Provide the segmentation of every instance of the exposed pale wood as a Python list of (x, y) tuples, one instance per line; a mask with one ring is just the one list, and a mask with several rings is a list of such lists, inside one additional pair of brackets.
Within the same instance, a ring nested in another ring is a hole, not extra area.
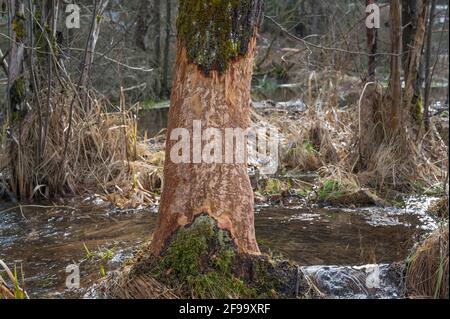
[[(156, 254), (161, 252), (172, 234), (178, 229), (193, 222), (197, 215), (207, 214), (213, 217), (221, 228), (229, 231), (237, 246), (241, 252), (255, 254), (259, 253), (254, 231), (253, 192), (247, 172), (247, 164), (175, 164), (170, 159), (170, 150), (176, 142), (168, 139), (166, 153), (165, 176), (162, 200), (153, 242), (152, 249)], [(193, 120), (201, 120), (205, 128), (247, 128), (250, 124), (250, 88), (256, 38), (254, 36), (246, 56), (231, 64), (228, 71), (220, 76), (216, 70), (206, 77), (195, 65), (189, 64), (185, 49), (180, 46), (177, 55), (176, 70), (169, 117), (168, 138), (175, 128), (187, 128), (193, 134)]]

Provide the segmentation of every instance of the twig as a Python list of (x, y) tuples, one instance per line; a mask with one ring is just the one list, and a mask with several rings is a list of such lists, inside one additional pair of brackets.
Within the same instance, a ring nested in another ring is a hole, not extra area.
[[(303, 38), (301, 38), (293, 34), (286, 29), (280, 24), (272, 18), (269, 16), (265, 16), (265, 18), (266, 18), (276, 26), (284, 33), (292, 39), (302, 43), (309, 51), (311, 51), (310, 47), (322, 50), (331, 51), (335, 51), (350, 54), (357, 55), (372, 56), (372, 54), (366, 52), (360, 51), (352, 51), (339, 48), (329, 47), (324, 46), (315, 44), (307, 41)], [(389, 56), (401, 56), (404, 54), (402, 53), (377, 53), (377, 55), (382, 56), (380, 55)]]
[(72, 210), (76, 210), (76, 208), (68, 206), (52, 206), (34, 205), (19, 205), (0, 211), (0, 214), (15, 210), (19, 209), (22, 210), (22, 208), (41, 208), (46, 209), (59, 208), (63, 208)]

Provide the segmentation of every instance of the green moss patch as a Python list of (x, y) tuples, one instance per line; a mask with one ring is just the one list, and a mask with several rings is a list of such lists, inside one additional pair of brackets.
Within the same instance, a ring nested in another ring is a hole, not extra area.
[(247, 53), (251, 38), (254, 36), (255, 28), (258, 27), (261, 19), (262, 5), (262, 1), (256, 0), (213, 0), (209, 1), (199, 0), (181, 0), (179, 6), (179, 13), (177, 21), (178, 37), (187, 50), (188, 58), (190, 62), (195, 64), (206, 74), (213, 70), (223, 72), (227, 70), (230, 62)]
[(161, 257), (148, 257), (137, 262), (130, 273), (132, 278), (139, 278), (143, 275), (150, 276), (175, 291), (177, 295), (187, 298), (293, 298), (302, 292), (307, 285), (297, 266), (289, 262), (274, 260), (267, 256), (254, 256), (239, 254), (228, 232), (218, 228), (215, 220), (206, 215), (198, 216), (192, 224), (179, 230), (173, 237)]
[(14, 112), (20, 111), (21, 107), (21, 105), (25, 99), (26, 97), (26, 82), (24, 77), (23, 76), (19, 76), (13, 83), (10, 89), (10, 90), (11, 108), (12, 106)]
[(23, 15), (19, 14), (18, 14), (13, 18), (12, 23), (12, 29), (14, 32), (19, 43), (20, 42), (24, 42), (27, 34), (26, 32), (25, 25), (25, 18)]

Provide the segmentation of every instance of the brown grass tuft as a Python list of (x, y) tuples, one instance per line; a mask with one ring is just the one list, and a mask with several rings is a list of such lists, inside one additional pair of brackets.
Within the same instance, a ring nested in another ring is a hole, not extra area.
[(136, 276), (130, 275), (129, 270), (123, 270), (119, 273), (114, 274), (109, 276), (103, 280), (93, 288), (95, 294), (91, 297), (97, 298), (118, 299), (180, 299), (171, 290), (151, 276), (143, 274)]
[(406, 280), (407, 289), (409, 297), (414, 298), (424, 298), (445, 299), (449, 299), (449, 228), (447, 224), (436, 231), (426, 239), (424, 243), (419, 246), (409, 259)]
[[(21, 121), (14, 126), (14, 138), (10, 139), (6, 152), (12, 161), (2, 161), (0, 168), (8, 178), (9, 189), (20, 199), (50, 198), (58, 196), (95, 194), (99, 193), (121, 206), (138, 206), (144, 204), (152, 204), (156, 202), (152, 190), (160, 184), (161, 167), (153, 164), (153, 155), (145, 144), (137, 139), (137, 124), (132, 113), (128, 111), (110, 113), (112, 108), (107, 100), (92, 98), (91, 108), (88, 113), (75, 105), (72, 117), (71, 129), (69, 136), (70, 106), (70, 97), (59, 94), (52, 97), (51, 101), (52, 111), (44, 118), (35, 110), (29, 111)], [(48, 129), (43, 125), (42, 138), (39, 142), (39, 131), (41, 122), (48, 123)]]

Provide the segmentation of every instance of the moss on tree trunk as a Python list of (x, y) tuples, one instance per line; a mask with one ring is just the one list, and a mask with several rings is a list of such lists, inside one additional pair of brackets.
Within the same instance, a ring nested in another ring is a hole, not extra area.
[[(291, 262), (282, 260), (276, 260), (264, 255), (257, 256), (239, 253), (229, 233), (219, 228), (216, 221), (208, 215), (201, 215), (196, 218), (193, 223), (180, 229), (172, 237), (164, 253), (159, 257), (149, 254), (145, 249), (137, 256), (130, 269), (123, 275), (126, 279), (108, 278), (106, 282), (106, 293), (104, 297), (111, 298), (142, 298), (158, 295), (151, 290), (160, 290), (161, 285), (179, 297), (186, 298), (292, 298), (308, 296), (310, 288), (304, 276), (297, 265)], [(155, 286), (155, 279), (159, 284)], [(135, 288), (139, 285), (140, 289)]]
[(251, 40), (260, 24), (263, 6), (263, 0), (223, 0), (219, 1), (189, 0), (181, 0), (179, 6), (179, 13), (177, 21), (178, 37), (184, 47), (186, 48), (189, 62), (195, 64), (207, 75), (214, 70), (221, 72), (225, 72), (232, 61), (247, 54)]

